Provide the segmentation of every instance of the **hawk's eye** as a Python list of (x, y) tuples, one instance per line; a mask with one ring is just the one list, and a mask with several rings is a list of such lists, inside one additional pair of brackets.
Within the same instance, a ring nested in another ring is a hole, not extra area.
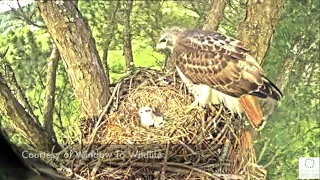
[(159, 43), (161, 43), (166, 42), (166, 38), (164, 38), (160, 40)]
[(146, 112), (150, 112), (150, 110), (148, 109), (146, 110), (144, 111)]

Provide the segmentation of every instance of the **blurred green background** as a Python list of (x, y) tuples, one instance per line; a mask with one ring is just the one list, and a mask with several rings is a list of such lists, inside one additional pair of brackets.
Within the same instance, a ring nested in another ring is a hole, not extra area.
[[(316, 0), (286, 0), (284, 4), (284, 8), (282, 12), (274, 35), (274, 39), (267, 54), (263, 67), (268, 77), (274, 81), (282, 74), (284, 66), (291, 66), (290, 75), (284, 90), (284, 96), (275, 112), (270, 117), (266, 126), (258, 136), (255, 142), (255, 146), (258, 158), (260, 164), (268, 166), (268, 179), (298, 179), (298, 157), (319, 157), (320, 139), (319, 103), (320, 93), (319, 86), (320, 60), (319, 53), (320, 33), (319, 29), (320, 15), (320, 2)], [(46, 79), (47, 65), (47, 60), (51, 53), (52, 43), (46, 29), (32, 25), (24, 20), (18, 10), (11, 10), (0, 13), (0, 52), (4, 52), (9, 47), (6, 58), (13, 68), (18, 82), (26, 92), (28, 99), (34, 107), (36, 115), (43, 121), (44, 92)], [(202, 28), (208, 12), (211, 8), (212, 1), (191, 1), (135, 1), (130, 15), (134, 63), (136, 67), (153, 67), (161, 70), (165, 58), (163, 54), (156, 52), (155, 46), (160, 34), (165, 27), (177, 26), (189, 28)], [(122, 7), (117, 7), (117, 1), (79, 1), (79, 9), (87, 19), (92, 31), (101, 57), (107, 42), (111, 42), (108, 48), (108, 62), (110, 73), (110, 80), (112, 84), (125, 73), (125, 62), (123, 54), (123, 34), (124, 24), (123, 15), (124, 11)], [(69, 136), (75, 133), (72, 127), (79, 124), (80, 108), (74, 97), (63, 65), (60, 60), (57, 76), (56, 100), (54, 114), (54, 128), (59, 140)], [(218, 31), (237, 38), (237, 29), (245, 14), (246, 3), (241, 0), (231, 0), (226, 6), (223, 19)], [(39, 25), (44, 25), (35, 5), (31, 4), (22, 8), (25, 14)], [(0, 119), (14, 141), (19, 144), (24, 144), (25, 140), (8, 125), (6, 117), (0, 115)], [(115, 20), (111, 21), (113, 12), (116, 12)], [(110, 36), (111, 30), (114, 26), (114, 35)]]

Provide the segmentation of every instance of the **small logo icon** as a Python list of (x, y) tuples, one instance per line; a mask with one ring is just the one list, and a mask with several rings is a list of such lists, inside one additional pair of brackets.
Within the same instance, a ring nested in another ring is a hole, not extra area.
[(309, 158), (299, 158), (299, 179), (320, 179), (320, 168), (319, 170), (320, 164), (320, 158), (318, 157), (311, 157)]

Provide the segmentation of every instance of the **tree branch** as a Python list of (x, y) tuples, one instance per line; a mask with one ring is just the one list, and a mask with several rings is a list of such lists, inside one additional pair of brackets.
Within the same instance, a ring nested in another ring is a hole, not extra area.
[(214, 0), (212, 6), (212, 7), (206, 19), (203, 29), (206, 30), (215, 31), (217, 30), (219, 25), (222, 20), (224, 11), (226, 4), (226, 0)]
[(132, 48), (132, 40), (131, 27), (130, 20), (133, 3), (133, 0), (127, 0), (129, 1), (124, 1), (125, 3), (124, 23), (124, 44), (123, 49), (125, 58), (126, 70), (127, 71), (131, 71), (135, 68), (133, 59)]
[(57, 142), (57, 138), (56, 137), (53, 128), (53, 117), (54, 111), (53, 113), (55, 100), (56, 80), (56, 73), (58, 66), (58, 62), (60, 58), (59, 50), (55, 47), (53, 47), (52, 52), (49, 59), (48, 66), (47, 80), (45, 92), (46, 94), (44, 108), (44, 127), (49, 137), (52, 141)]
[(111, 27), (110, 28), (110, 32), (109, 32), (105, 42), (104, 45), (103, 52), (102, 61), (104, 65), (104, 68), (106, 75), (107, 73), (108, 81), (110, 84), (109, 67), (108, 62), (107, 62), (109, 47), (111, 43), (114, 38), (115, 30), (117, 26), (116, 20), (116, 16), (118, 11), (120, 7), (120, 1), (118, 0), (114, 11), (112, 14), (110, 22)]
[(30, 25), (32, 25), (39, 28), (45, 29), (48, 27), (41, 25), (39, 25), (32, 21), (31, 18), (27, 17), (27, 16), (24, 12), (22, 7), (21, 6), (19, 2), (19, 0), (15, 0), (17, 1), (18, 8), (19, 6), (19, 11), (18, 11), (14, 8), (10, 7), (12, 11), (17, 17), (18, 18), (23, 21)]
[[(0, 58), (0, 66), (1, 64), (4, 68), (4, 72), (2, 72), (9, 83), (7, 83), (13, 92), (16, 97), (26, 110), (30, 115), (34, 121), (40, 125), (41, 125), (38, 118), (34, 113), (34, 111), (31, 105), (28, 100), (27, 96), (26, 96), (24, 91), (22, 87), (18, 84), (13, 68), (12, 69), (11, 65), (6, 59), (2, 58), (1, 60)], [(1, 69), (0, 72), (1, 74)]]
[(52, 141), (48, 141), (48, 136), (42, 128), (40, 124), (35, 122), (28, 112), (26, 112), (22, 105), (18, 101), (11, 92), (5, 80), (0, 73), (0, 111), (9, 117), (13, 121), (10, 121), (13, 125), (16, 130), (20, 133), (36, 148), (40, 150), (47, 151), (51, 151), (57, 144), (53, 143)]

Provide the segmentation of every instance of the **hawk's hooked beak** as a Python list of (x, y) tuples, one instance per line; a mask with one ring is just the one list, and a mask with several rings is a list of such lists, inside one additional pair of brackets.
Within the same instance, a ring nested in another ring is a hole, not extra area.
[(167, 47), (167, 35), (165, 34), (163, 35), (162, 35), (158, 42), (156, 46), (156, 49), (160, 50), (161, 49), (166, 49)]
[(166, 48), (166, 44), (164, 43), (159, 42), (156, 46), (156, 49), (160, 50), (161, 49), (165, 49)]

